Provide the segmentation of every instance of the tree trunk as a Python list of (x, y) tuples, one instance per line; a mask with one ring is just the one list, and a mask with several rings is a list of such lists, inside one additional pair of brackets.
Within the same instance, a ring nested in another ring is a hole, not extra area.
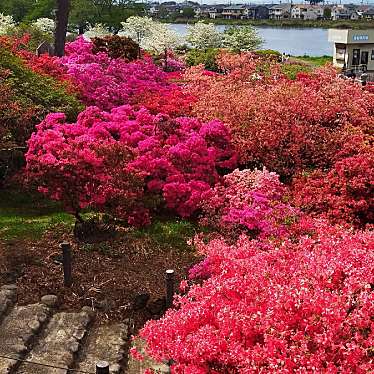
[(65, 46), (66, 36), (68, 21), (70, 2), (70, 0), (57, 0), (57, 4), (56, 21), (54, 53), (56, 56), (61, 57), (64, 55), (64, 50)]
[(168, 64), (167, 57), (168, 59), (167, 53), (168, 51), (165, 47), (164, 52), (164, 71), (166, 72), (168, 68)]

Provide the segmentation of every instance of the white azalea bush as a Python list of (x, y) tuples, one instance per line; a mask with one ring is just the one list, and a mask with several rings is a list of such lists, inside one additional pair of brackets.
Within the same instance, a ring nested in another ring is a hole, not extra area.
[(84, 33), (84, 38), (89, 39), (91, 39), (97, 37), (101, 38), (112, 34), (109, 31), (103, 24), (99, 23), (92, 26), (93, 25), (90, 25), (88, 30)]
[(15, 27), (16, 25), (14, 21), (12, 16), (6, 15), (5, 15), (2, 13), (0, 13), (0, 35), (4, 35), (8, 33), (8, 31)]
[(53, 34), (55, 29), (55, 23), (53, 19), (47, 18), (39, 18), (32, 24), (33, 26), (42, 32), (48, 34)]
[(146, 45), (143, 43), (147, 44), (152, 33), (152, 30), (154, 27), (155, 22), (151, 18), (147, 17), (132, 16), (127, 19), (126, 22), (121, 22), (122, 26), (122, 30), (120, 30), (119, 35), (127, 36), (137, 42), (142, 48), (146, 48)]
[(218, 48), (222, 46), (223, 34), (217, 29), (213, 23), (205, 23), (200, 21), (194, 24), (195, 25), (188, 26), (186, 40), (193, 48), (198, 49), (206, 50), (210, 48)]

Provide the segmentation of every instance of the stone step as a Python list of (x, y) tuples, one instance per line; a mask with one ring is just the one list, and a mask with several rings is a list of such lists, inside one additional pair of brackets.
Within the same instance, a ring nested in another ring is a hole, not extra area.
[(7, 312), (14, 303), (16, 301), (17, 295), (17, 287), (14, 285), (5, 285), (0, 288), (0, 321), (4, 318)]
[[(47, 320), (52, 310), (48, 306), (40, 303), (30, 305), (14, 307), (4, 319), (0, 327), (0, 355), (15, 358), (23, 358), (28, 349), (33, 337), (37, 335)], [(17, 361), (10, 359), (0, 357), (0, 374), (7, 373), (17, 365)]]
[[(81, 312), (77, 313), (69, 313), (63, 312), (55, 314), (51, 319), (43, 332), (39, 337), (38, 341), (31, 351), (26, 357), (26, 360), (35, 364), (26, 363), (22, 363), (16, 373), (29, 374), (66, 374), (73, 363), (77, 353), (79, 351), (81, 342), (86, 333), (92, 316), (87, 308), (83, 308)], [(58, 368), (44, 367), (36, 363), (50, 365), (60, 367)]]
[(88, 334), (78, 367), (76, 368), (82, 371), (94, 373), (95, 371), (95, 366), (98, 361), (107, 361), (110, 365), (110, 373), (115, 374), (119, 373), (121, 369), (121, 364), (125, 357), (126, 348), (125, 346), (128, 340), (128, 333), (129, 327), (128, 323), (117, 323), (108, 325), (98, 326), (92, 329)]
[(151, 369), (154, 373), (163, 374), (170, 374), (170, 369), (168, 365), (164, 363), (157, 363), (146, 354), (145, 349), (145, 343), (141, 338), (136, 338), (132, 343), (132, 348), (136, 348), (138, 353), (143, 356), (143, 360), (138, 360), (130, 355), (128, 359), (128, 363), (126, 371), (126, 374), (143, 374), (147, 369)]

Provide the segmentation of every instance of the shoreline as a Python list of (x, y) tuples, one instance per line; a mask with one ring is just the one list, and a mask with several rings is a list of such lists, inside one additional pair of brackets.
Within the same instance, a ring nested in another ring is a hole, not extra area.
[(326, 20), (306, 21), (294, 19), (290, 20), (271, 20), (267, 19), (263, 20), (240, 20), (218, 19), (199, 19), (179, 18), (174, 19), (159, 19), (158, 21), (166, 23), (183, 24), (192, 24), (200, 21), (204, 21), (208, 23), (213, 23), (217, 25), (247, 25), (268, 27), (291, 28), (321, 28), (326, 29), (330, 28), (347, 29), (367, 29), (374, 28), (374, 21), (352, 21), (348, 20), (334, 21)]

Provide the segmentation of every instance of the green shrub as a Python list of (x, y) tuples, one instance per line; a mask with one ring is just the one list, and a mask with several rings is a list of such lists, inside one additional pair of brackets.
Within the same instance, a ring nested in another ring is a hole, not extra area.
[(44, 75), (40, 75), (27, 67), (19, 57), (15, 55), (9, 50), (0, 45), (0, 75), (2, 78), (2, 83), (8, 87), (11, 93), (11, 103), (17, 103), (17, 108), (32, 109), (32, 115), (28, 123), (24, 123), (16, 119), (8, 118), (8, 124), (14, 124), (8, 128), (8, 139), (19, 145), (24, 145), (34, 129), (34, 125), (40, 122), (48, 113), (55, 112), (65, 112), (70, 121), (74, 121), (79, 112), (83, 109), (82, 105), (76, 97), (71, 93), (67, 93), (65, 86), (52, 78)]
[(25, 23), (22, 23), (16, 27), (12, 29), (8, 32), (8, 36), (18, 38), (20, 38), (26, 34), (30, 36), (30, 40), (25, 47), (30, 51), (35, 52), (37, 48), (41, 43), (45, 41), (51, 44), (53, 43), (53, 36), (47, 33), (42, 32), (41, 30), (29, 24)]
[(290, 79), (294, 80), (299, 72), (308, 72), (312, 70), (312, 69), (310, 66), (302, 64), (288, 64), (286, 63), (281, 65), (282, 72)]
[(188, 66), (193, 66), (201, 64), (204, 64), (206, 69), (209, 70), (214, 71), (218, 71), (218, 67), (216, 61), (217, 56), (219, 52), (219, 49), (214, 48), (210, 48), (206, 50), (200, 50), (194, 49), (189, 51), (186, 56), (186, 62)]
[(257, 55), (264, 56), (281, 56), (281, 53), (277, 51), (269, 49), (265, 50), (258, 50), (255, 52)]

